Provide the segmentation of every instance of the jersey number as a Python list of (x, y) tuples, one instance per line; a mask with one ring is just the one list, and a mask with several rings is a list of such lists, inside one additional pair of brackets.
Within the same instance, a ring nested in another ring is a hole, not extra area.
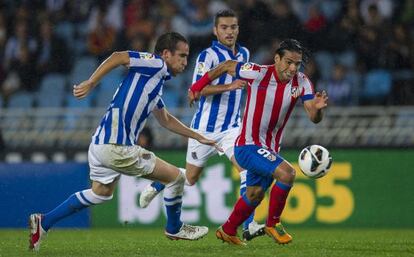
[(263, 148), (261, 148), (257, 150), (257, 153), (261, 155), (271, 161), (275, 161), (276, 160), (276, 156), (270, 152), (270, 151)]

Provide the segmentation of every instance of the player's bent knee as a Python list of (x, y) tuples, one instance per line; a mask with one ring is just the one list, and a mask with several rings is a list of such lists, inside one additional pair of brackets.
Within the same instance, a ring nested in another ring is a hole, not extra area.
[(296, 174), (294, 169), (289, 171), (285, 173), (284, 173), (279, 176), (278, 181), (279, 181), (286, 184), (291, 185), (294, 183), (295, 178)]
[(248, 187), (246, 193), (246, 195), (249, 201), (253, 202), (257, 202), (258, 203), (262, 201), (264, 197), (264, 190), (260, 187)]
[(292, 181), (295, 179), (296, 175), (296, 170), (293, 168), (289, 168), (291, 169), (288, 169), (287, 173), (289, 178), (293, 180)]
[(187, 177), (186, 185), (191, 186), (195, 185), (198, 180), (198, 177)]
[(291, 165), (287, 166), (279, 167), (273, 174), (274, 179), (276, 179), (276, 180), (286, 184), (293, 184), (296, 176), (296, 171)]
[(201, 167), (191, 166), (187, 165), (187, 169), (181, 169), (184, 171), (186, 178), (186, 182), (185, 184), (189, 186), (194, 186), (192, 185), (196, 184), (200, 177), (202, 172), (202, 168)]

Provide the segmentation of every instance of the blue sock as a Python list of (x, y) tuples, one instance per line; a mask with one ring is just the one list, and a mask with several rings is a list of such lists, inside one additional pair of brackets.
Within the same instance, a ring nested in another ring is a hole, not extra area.
[(92, 189), (86, 189), (81, 191), (80, 191), (73, 194), (66, 200), (50, 212), (46, 213), (42, 218), (42, 226), (45, 231), (49, 230), (50, 227), (60, 220), (81, 210), (92, 205), (100, 204), (104, 202), (112, 199), (112, 195), (110, 196), (103, 196), (97, 195), (93, 193)]
[(156, 189), (157, 192), (159, 192), (163, 190), (164, 190), (165, 186), (165, 185), (157, 181), (155, 181), (151, 183), (151, 186)]
[(182, 223), (180, 219), (181, 211), (181, 209), (182, 203), (180, 202), (173, 205), (166, 205), (167, 217), (167, 222), (166, 231), (171, 234), (176, 234), (180, 229), (182, 225)]
[(50, 227), (60, 220), (68, 216), (85, 208), (91, 206), (82, 204), (80, 200), (77, 198), (76, 194), (72, 194), (70, 197), (54, 209), (51, 211), (43, 215), (42, 220), (42, 226), (45, 231), (48, 231)]

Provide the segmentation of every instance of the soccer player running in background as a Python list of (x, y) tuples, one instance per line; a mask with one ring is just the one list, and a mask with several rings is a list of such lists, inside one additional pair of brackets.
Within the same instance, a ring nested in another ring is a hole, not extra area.
[(240, 133), (236, 141), (235, 152), (235, 157), (240, 166), (247, 170), (247, 192), (239, 198), (229, 218), (216, 232), (216, 237), (231, 244), (244, 245), (237, 235), (237, 229), (242, 223), (252, 213), (263, 198), (266, 191), (275, 179), (276, 183), (271, 188), (269, 203), (268, 216), (266, 222), (265, 233), (278, 243), (283, 244), (289, 243), (292, 239), (280, 222), (280, 217), (285, 206), (286, 200), (295, 178), (295, 171), (291, 164), (285, 160), (279, 153), (284, 128), (299, 97), (303, 101), (304, 107), (311, 121), (317, 123), (321, 121), (323, 116), (322, 110), (327, 107), (328, 98), (325, 91), (315, 93), (312, 84), (306, 76), (298, 70), (306, 53), (304, 49), (298, 41), (293, 39), (289, 39), (282, 42), (276, 51), (274, 59), (274, 65), (263, 66), (252, 63), (247, 63), (232, 61), (226, 61), (207, 73), (190, 88), (189, 95), (190, 103), (197, 99), (197, 93), (204, 87), (223, 74), (227, 73), (248, 82), (247, 91), (247, 101)]
[[(239, 131), (240, 121), (240, 108), (243, 88), (247, 83), (241, 80), (237, 80), (233, 77), (227, 74), (223, 74), (201, 91), (201, 99), (196, 112), (193, 117), (191, 127), (201, 134), (217, 141), (219, 146), (223, 149), (227, 157), (239, 171), (241, 180), (240, 195), (244, 194), (246, 190), (246, 171), (238, 165), (234, 158), (234, 143)], [(213, 41), (212, 46), (204, 50), (198, 55), (193, 76), (193, 83), (198, 80), (210, 69), (227, 60), (233, 60), (243, 62), (248, 62), (250, 53), (247, 48), (243, 47), (236, 43), (239, 31), (238, 19), (235, 13), (231, 10), (224, 10), (219, 12), (215, 16), (214, 34), (217, 38), (217, 41)], [(186, 161), (186, 184), (192, 186), (199, 180), (204, 166), (208, 159), (217, 153), (221, 155), (214, 147), (202, 144), (190, 138), (188, 142)], [(140, 207), (145, 208), (165, 186), (159, 182), (154, 182), (145, 188), (140, 196)], [(253, 220), (254, 212), (245, 223), (243, 236), (245, 240), (250, 240), (256, 236), (264, 234), (264, 225), (259, 225)]]
[(115, 52), (100, 65), (88, 80), (74, 86), (73, 91), (74, 96), (78, 98), (84, 98), (94, 89), (102, 78), (113, 69), (121, 65), (127, 66), (130, 70), (116, 91), (104, 117), (92, 138), (88, 153), (88, 158), (92, 183), (91, 188), (75, 193), (53, 210), (45, 214), (32, 214), (29, 219), (30, 227), (30, 249), (38, 250), (43, 236), (57, 222), (64, 218), (92, 205), (101, 204), (112, 199), (117, 182), (121, 174), (132, 176), (141, 176), (148, 179), (161, 181), (166, 184), (164, 199), (168, 216), (165, 235), (172, 239), (179, 239), (196, 240), (207, 234), (208, 227), (185, 225), (180, 220), (182, 196), (184, 189), (185, 176), (182, 170), (158, 158), (151, 152), (137, 145), (138, 137), (146, 122), (147, 117), (152, 113), (161, 125), (175, 133), (195, 139), (202, 143), (215, 147), (215, 141), (208, 139), (184, 125), (167, 111), (161, 98), (162, 88), (165, 81), (178, 74), (183, 72), (187, 64), (187, 59), (189, 52), (189, 46), (186, 39), (178, 33), (171, 32), (158, 37), (155, 48), (155, 54), (131, 51)]

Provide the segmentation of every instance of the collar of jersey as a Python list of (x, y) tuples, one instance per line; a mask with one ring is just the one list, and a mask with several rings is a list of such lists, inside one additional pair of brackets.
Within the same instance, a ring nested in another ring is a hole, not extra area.
[[(168, 68), (167, 66), (167, 73), (164, 77), (165, 82), (166, 80), (170, 80), (172, 78), (171, 73)], [(163, 61), (163, 66), (165, 65), (166, 67), (166, 63), (160, 56), (156, 55), (155, 56), (159, 58)]]
[[(228, 47), (224, 45), (218, 41), (214, 40), (212, 44), (213, 47), (217, 47), (228, 52), (232, 59), (236, 59), (236, 57), (234, 55), (232, 50)], [(235, 46), (237, 52), (236, 56), (240, 54), (240, 49), (241, 47), (237, 42)]]
[(286, 86), (289, 82), (293, 80), (293, 77), (292, 79), (285, 82), (282, 82), (278, 76), (277, 72), (275, 68), (275, 66), (273, 63), (272, 65), (268, 65), (271, 66), (268, 68), (273, 70), (272, 71), (277, 83), (280, 85)]

